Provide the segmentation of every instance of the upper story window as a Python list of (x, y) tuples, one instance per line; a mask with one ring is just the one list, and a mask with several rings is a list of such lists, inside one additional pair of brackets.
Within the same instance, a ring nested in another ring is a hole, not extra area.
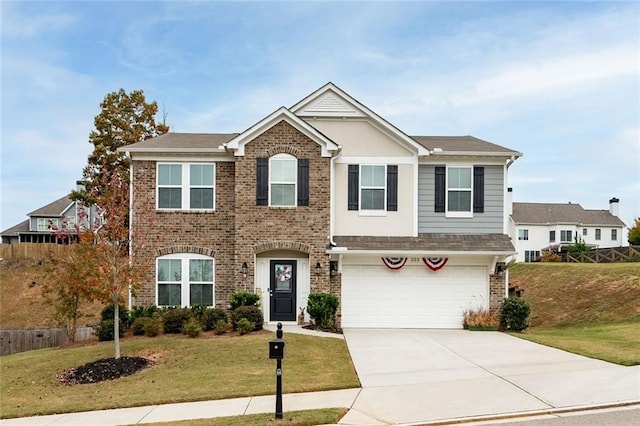
[(550, 231), (549, 232), (549, 241), (551, 242), (555, 242), (556, 240), (556, 231), (554, 230)]
[(269, 159), (269, 196), (270, 200), (269, 205), (274, 206), (296, 206), (297, 170), (297, 159), (291, 155), (285, 154), (277, 154)]
[(383, 214), (387, 211), (397, 211), (398, 165), (374, 164), (350, 164), (348, 168), (348, 210), (358, 210), (367, 214), (371, 214), (376, 215)]
[(472, 218), (474, 213), (484, 213), (484, 167), (480, 166), (435, 166), (435, 206), (434, 211), (445, 213), (446, 217), (463, 217)]
[(611, 240), (616, 241), (617, 239), (617, 229), (611, 229)]
[(309, 160), (292, 156), (288, 154), (277, 154), (269, 158), (262, 157), (256, 158), (256, 205), (268, 205), (274, 207), (286, 207), (309, 206)]
[(360, 165), (360, 210), (385, 210), (386, 179), (386, 165)]
[(597, 228), (595, 230), (595, 240), (601, 240), (601, 229)]
[(560, 233), (561, 238), (561, 242), (571, 242), (572, 240), (572, 231), (570, 230), (561, 230)]
[(519, 229), (518, 232), (518, 239), (521, 240), (528, 240), (528, 229)]
[(583, 236), (587, 236), (588, 234), (588, 228), (583, 228), (582, 230), (582, 234)]
[(38, 218), (37, 221), (37, 231), (49, 231), (53, 230), (58, 229), (59, 225), (59, 220), (56, 218)]
[(447, 212), (453, 215), (457, 215), (457, 213), (464, 213), (471, 214), (472, 186), (472, 167), (449, 167), (447, 170)]
[(157, 306), (214, 306), (214, 259), (203, 255), (181, 253), (163, 256), (157, 259), (156, 271), (157, 301)]
[(193, 164), (189, 163), (177, 164), (164, 164), (160, 163), (157, 167), (157, 208), (175, 210), (213, 210), (215, 205), (215, 164)]

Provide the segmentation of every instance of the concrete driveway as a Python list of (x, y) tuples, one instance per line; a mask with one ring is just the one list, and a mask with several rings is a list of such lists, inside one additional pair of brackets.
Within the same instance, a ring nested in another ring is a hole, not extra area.
[(573, 408), (620, 403), (640, 400), (640, 366), (624, 367), (576, 355), (523, 340), (498, 332), (472, 332), (460, 330), (419, 330), (347, 329), (343, 332), (363, 388), (352, 408), (339, 424), (373, 425), (423, 423), (459, 419)]

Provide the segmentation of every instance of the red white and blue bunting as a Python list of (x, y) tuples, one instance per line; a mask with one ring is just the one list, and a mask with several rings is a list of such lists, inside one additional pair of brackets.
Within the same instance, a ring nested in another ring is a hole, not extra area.
[[(425, 265), (432, 271), (437, 271), (443, 268), (448, 262), (448, 258), (438, 257), (423, 257), (422, 260)], [(404, 267), (408, 260), (408, 258), (402, 257), (382, 257), (382, 260), (386, 267), (392, 270), (399, 270)]]
[(437, 271), (441, 269), (445, 266), (448, 261), (448, 258), (444, 258), (440, 257), (436, 258), (428, 257), (430, 258), (424, 258), (423, 256), (422, 260), (425, 265), (430, 269), (433, 271)]
[(386, 266), (390, 269), (394, 270), (398, 270), (402, 268), (406, 263), (408, 259), (409, 258), (397, 257), (383, 257), (382, 260), (385, 265)]

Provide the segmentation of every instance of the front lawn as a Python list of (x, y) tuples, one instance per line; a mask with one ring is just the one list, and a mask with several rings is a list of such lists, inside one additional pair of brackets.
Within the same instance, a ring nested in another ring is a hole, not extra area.
[(640, 322), (627, 322), (627, 323), (573, 326), (549, 328), (532, 328), (523, 333), (514, 333), (515, 336), (570, 352), (626, 366), (640, 365)]
[[(153, 338), (124, 338), (121, 343), (123, 356), (139, 356), (154, 360), (157, 364), (134, 375), (107, 382), (69, 386), (57, 381), (56, 374), (92, 361), (113, 356), (113, 343), (92, 344), (87, 346), (58, 349), (46, 349), (15, 354), (0, 358), (1, 377), (0, 386), (0, 418), (6, 418), (182, 402), (220, 399), (271, 394), (275, 393), (275, 360), (268, 359), (268, 341), (274, 338), (274, 333), (260, 332), (242, 336), (224, 336), (192, 339), (182, 336), (164, 336)], [(286, 356), (283, 362), (283, 393), (292, 393), (360, 387), (359, 383), (344, 340), (292, 334), (285, 334)]]

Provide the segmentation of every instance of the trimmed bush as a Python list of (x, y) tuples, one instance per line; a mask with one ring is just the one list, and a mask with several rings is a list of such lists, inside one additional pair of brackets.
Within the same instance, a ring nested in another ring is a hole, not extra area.
[(132, 326), (137, 318), (153, 318), (155, 314), (159, 311), (159, 308), (153, 305), (148, 306), (137, 306), (133, 307), (129, 313), (129, 321)]
[(195, 338), (199, 336), (202, 330), (200, 323), (196, 318), (192, 316), (192, 317), (183, 324), (183, 334), (185, 334), (192, 338)]
[(231, 319), (233, 326), (233, 330), (238, 330), (238, 325), (240, 320), (244, 318), (248, 320), (251, 323), (253, 323), (253, 331), (257, 331), (262, 329), (264, 320), (262, 312), (260, 308), (253, 306), (240, 306), (233, 311), (231, 315)]
[(191, 314), (191, 310), (188, 308), (170, 308), (163, 312), (162, 316), (164, 332), (167, 334), (178, 334), (182, 333), (182, 328), (185, 322), (190, 318)]
[(248, 292), (237, 292), (232, 294), (230, 298), (230, 302), (231, 310), (234, 310), (241, 306), (259, 306), (259, 302), (260, 298), (257, 294)]
[(133, 335), (144, 335), (145, 333), (146, 326), (150, 320), (153, 320), (151, 318), (145, 317), (136, 317), (132, 324), (132, 329)]
[(214, 332), (217, 335), (221, 335), (227, 332), (228, 330), (228, 322), (225, 320), (218, 320), (215, 325)]
[(244, 335), (249, 333), (254, 330), (255, 324), (251, 322), (246, 318), (242, 318), (238, 321), (237, 325), (237, 329), (240, 335)]
[(335, 317), (339, 304), (338, 298), (334, 295), (327, 293), (313, 293), (309, 295), (308, 300), (307, 311), (315, 325), (326, 329), (330, 329), (334, 328), (335, 322)]
[(217, 327), (217, 322), (222, 321), (226, 324), (228, 320), (227, 314), (224, 310), (215, 308), (211, 309), (205, 309), (201, 322), (205, 331), (211, 330)]
[[(110, 341), (114, 340), (114, 320), (112, 319), (101, 320), (98, 326), (95, 330), (99, 341)], [(119, 337), (122, 337), (124, 334), (124, 328), (121, 322), (119, 328)]]
[(509, 331), (515, 331), (519, 332), (525, 330), (529, 325), (530, 306), (523, 298), (517, 297), (510, 297), (505, 299), (504, 300), (501, 309), (500, 321), (502, 326)]

